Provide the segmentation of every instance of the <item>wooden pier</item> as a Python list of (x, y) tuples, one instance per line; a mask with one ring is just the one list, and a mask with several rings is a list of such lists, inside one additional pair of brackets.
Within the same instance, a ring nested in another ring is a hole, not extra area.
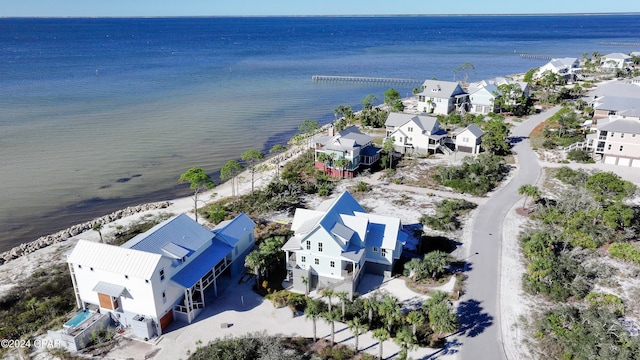
[(522, 58), (526, 59), (545, 60), (551, 60), (552, 58), (548, 56), (543, 55), (527, 54), (520, 54), (519, 56)]
[(640, 46), (640, 43), (638, 42), (599, 42), (599, 45), (616, 46)]
[(313, 74), (312, 79), (313, 82), (357, 82), (361, 83), (382, 84), (388, 84), (411, 85), (423, 85), (424, 80), (417, 79), (395, 78), (368, 77), (346, 76), (315, 75), (314, 75)]

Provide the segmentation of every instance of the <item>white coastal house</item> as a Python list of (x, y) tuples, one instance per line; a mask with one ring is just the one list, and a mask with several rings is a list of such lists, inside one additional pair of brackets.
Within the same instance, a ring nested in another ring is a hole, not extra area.
[(204, 294), (217, 296), (217, 286), (221, 276), (229, 278), (241, 274), (244, 268), (244, 258), (254, 245), (254, 222), (244, 214), (220, 224), (210, 231), (186, 215), (181, 214), (159, 224), (148, 231), (135, 237), (121, 246), (117, 246), (88, 241), (80, 240), (69, 255), (67, 260), (70, 271), (78, 307), (88, 311), (110, 314), (113, 321), (123, 326), (133, 328), (136, 335), (142, 338), (150, 338), (161, 335), (174, 320), (191, 323), (208, 304)]
[(545, 72), (549, 71), (550, 72), (561, 76), (567, 81), (574, 80), (577, 76), (581, 74), (581, 70), (579, 66), (579, 62), (578, 58), (555, 58), (551, 59), (548, 63), (540, 67), (536, 72), (534, 76), (536, 78), (541, 78)]
[(418, 111), (433, 114), (438, 114), (447, 115), (455, 110), (463, 109), (467, 110), (468, 102), (468, 95), (457, 82), (442, 81), (436, 80), (426, 80), (422, 85), (422, 91), (416, 95), (418, 100)]
[(491, 113), (495, 113), (500, 111), (500, 109), (496, 109), (495, 101), (499, 95), (499, 91), (496, 85), (488, 84), (487, 85), (478, 87), (474, 86), (470, 86), (468, 90), (470, 102), (470, 108), (469, 112), (475, 114), (481, 114), (485, 115)]
[(603, 55), (600, 60), (600, 65), (602, 69), (607, 70), (613, 71), (617, 69), (624, 69), (630, 67), (632, 63), (632, 56), (622, 53), (610, 53), (612, 54)]
[(502, 95), (499, 89), (500, 85), (514, 85), (516, 89), (522, 92), (522, 94), (525, 98), (529, 98), (530, 94), (530, 87), (528, 83), (520, 81), (516, 81), (512, 79), (503, 77), (498, 77), (486, 80), (483, 80), (469, 84), (467, 92), (469, 93), (469, 113), (480, 114), (485, 115), (492, 112), (496, 113), (502, 110), (495, 107), (495, 100)]
[(465, 128), (457, 130), (452, 133), (452, 139), (456, 150), (462, 152), (474, 154), (478, 154), (481, 150), (482, 135), (484, 135), (484, 131), (480, 129), (477, 125), (471, 124)]
[(297, 208), (295, 213), (291, 228), (295, 233), (282, 248), (286, 255), (287, 279), (294, 290), (301, 292), (331, 288), (337, 291), (344, 291), (352, 295), (356, 290), (362, 275), (366, 272), (390, 277), (395, 261), (400, 258), (403, 244), (408, 236), (402, 230), (401, 219), (380, 215), (368, 214), (348, 192), (343, 192), (339, 197), (324, 201), (314, 210)]
[(440, 124), (437, 118), (429, 115), (416, 115), (391, 112), (385, 122), (386, 132), (385, 141), (393, 137), (395, 150), (403, 154), (408, 153), (425, 154), (439, 151), (448, 153), (449, 149), (443, 144), (447, 137), (447, 132), (439, 128)]

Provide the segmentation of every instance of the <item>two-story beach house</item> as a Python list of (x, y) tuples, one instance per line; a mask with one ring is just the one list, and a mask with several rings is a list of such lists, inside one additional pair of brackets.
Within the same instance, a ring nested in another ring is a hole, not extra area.
[(630, 67), (632, 63), (632, 56), (622, 53), (610, 53), (612, 54), (603, 55), (600, 59), (600, 65), (602, 69), (607, 70), (613, 71), (617, 69), (624, 69)]
[(527, 99), (530, 95), (530, 88), (528, 83), (514, 80), (503, 77), (498, 77), (486, 80), (483, 80), (469, 84), (467, 91), (469, 94), (469, 112), (476, 114), (487, 114), (491, 112), (497, 113), (502, 109), (496, 108), (495, 101), (498, 97), (502, 95), (499, 86), (504, 85), (515, 85), (521, 91), (523, 96)]
[(481, 149), (482, 136), (484, 135), (484, 131), (474, 124), (471, 124), (465, 128), (459, 129), (452, 132), (451, 138), (454, 144), (456, 150), (465, 153), (476, 154), (480, 153)]
[(319, 136), (314, 139), (315, 143), (315, 167), (328, 173), (334, 177), (352, 178), (360, 167), (374, 165), (380, 158), (380, 148), (374, 146), (372, 137), (363, 133), (355, 126), (349, 127), (337, 133), (333, 133), (333, 127), (331, 126), (327, 135)]
[(429, 115), (416, 115), (400, 113), (390, 113), (385, 123), (386, 131), (385, 141), (390, 138), (394, 138), (394, 144), (395, 150), (403, 154), (407, 153), (412, 154), (420, 154), (435, 153), (436, 151), (447, 152), (450, 150), (443, 145), (448, 133), (440, 128), (440, 124), (437, 118)]
[(395, 261), (400, 258), (403, 243), (407, 236), (402, 230), (401, 219), (380, 215), (368, 214), (352, 196), (349, 192), (343, 192), (339, 197), (324, 201), (314, 210), (297, 208), (291, 227), (295, 234), (282, 248), (286, 255), (287, 280), (295, 291), (305, 292), (315, 289), (331, 288), (337, 291), (344, 291), (352, 295), (356, 290), (362, 275), (366, 272), (390, 277)]
[(422, 85), (422, 91), (416, 95), (418, 102), (418, 111), (433, 114), (438, 114), (447, 115), (455, 110), (463, 109), (468, 111), (468, 95), (457, 82), (442, 81), (436, 80), (426, 80)]
[(579, 66), (579, 60), (576, 58), (553, 58), (546, 64), (540, 67), (536, 72), (534, 76), (536, 78), (541, 78), (545, 72), (549, 71), (553, 73), (561, 76), (567, 81), (572, 81), (576, 79), (581, 73), (581, 69)]
[(244, 258), (254, 245), (254, 222), (243, 213), (232, 220), (223, 222), (210, 231), (186, 215), (181, 214), (159, 224), (148, 231), (135, 237), (121, 246), (117, 246), (83, 240), (79, 241), (67, 258), (78, 307), (86, 311), (110, 314), (114, 322), (133, 328), (136, 335), (142, 338), (150, 338), (162, 334), (174, 320), (190, 323), (202, 312), (207, 304), (205, 294), (217, 296), (220, 276), (231, 277), (241, 274), (244, 268)]

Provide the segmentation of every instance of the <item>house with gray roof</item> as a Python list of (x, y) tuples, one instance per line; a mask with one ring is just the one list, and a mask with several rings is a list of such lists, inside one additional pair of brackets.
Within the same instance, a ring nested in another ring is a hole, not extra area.
[(161, 335), (175, 319), (190, 324), (207, 306), (207, 297), (218, 295), (218, 283), (221, 277), (233, 277), (241, 274), (244, 267), (244, 258), (254, 245), (254, 222), (244, 214), (219, 224), (211, 231), (196, 222), (184, 213), (162, 222), (146, 232), (138, 235), (121, 246), (117, 246), (83, 240), (78, 242), (67, 258), (78, 307), (84, 310), (110, 314), (115, 323), (134, 328), (136, 335), (142, 338), (150, 338)]
[(606, 70), (610, 70), (612, 71), (618, 69), (624, 69), (630, 66), (632, 62), (632, 57), (629, 55), (621, 53), (613, 53), (602, 56), (600, 60), (600, 65), (602, 69)]
[(457, 151), (473, 154), (477, 154), (481, 151), (481, 147), (482, 137), (484, 135), (484, 131), (480, 129), (477, 125), (471, 124), (465, 128), (457, 130), (453, 132), (451, 137)]
[(570, 81), (575, 79), (577, 75), (581, 74), (581, 70), (579, 67), (579, 62), (578, 58), (553, 58), (546, 64), (542, 66), (538, 69), (534, 75), (534, 78), (541, 78), (545, 72), (549, 71), (550, 72), (564, 77), (566, 81)]
[(400, 257), (407, 235), (403, 232), (400, 219), (386, 216), (367, 213), (349, 192), (345, 191), (338, 197), (324, 201), (314, 210), (298, 208), (295, 213), (291, 228), (295, 233), (282, 248), (286, 256), (287, 282), (293, 290), (301, 292), (330, 288), (336, 291), (345, 291), (351, 295), (355, 292), (362, 276), (365, 272), (390, 277), (394, 264)]
[(445, 152), (449, 149), (444, 149), (444, 142), (448, 133), (440, 128), (440, 124), (437, 118), (429, 115), (418, 115), (399, 113), (390, 113), (385, 123), (386, 133), (385, 140), (393, 138), (395, 150), (403, 154), (408, 153), (422, 154), (433, 153), (437, 151)]
[(422, 85), (422, 91), (416, 95), (418, 100), (418, 110), (425, 113), (446, 115), (456, 110), (464, 109), (468, 111), (468, 95), (457, 82), (453, 82), (436, 80), (426, 80)]
[(611, 117), (608, 121), (602, 121), (598, 124), (595, 136), (592, 136), (592, 142), (596, 144), (593, 150), (597, 159), (599, 158), (603, 163), (608, 164), (623, 166), (640, 168), (640, 117), (627, 118), (623, 116), (616, 115)]
[(381, 149), (373, 145), (373, 137), (362, 133), (356, 126), (349, 127), (337, 133), (333, 133), (333, 127), (331, 126), (328, 134), (319, 136), (314, 139), (315, 145), (315, 167), (326, 172), (333, 177), (348, 178), (352, 178), (361, 167), (370, 166), (379, 161)]

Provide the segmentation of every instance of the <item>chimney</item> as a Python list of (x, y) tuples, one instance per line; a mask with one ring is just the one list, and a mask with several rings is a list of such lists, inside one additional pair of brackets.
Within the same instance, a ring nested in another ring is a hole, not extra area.
[(330, 124), (328, 127), (327, 131), (328, 135), (328, 136), (333, 137), (335, 134), (335, 129), (333, 124)]

